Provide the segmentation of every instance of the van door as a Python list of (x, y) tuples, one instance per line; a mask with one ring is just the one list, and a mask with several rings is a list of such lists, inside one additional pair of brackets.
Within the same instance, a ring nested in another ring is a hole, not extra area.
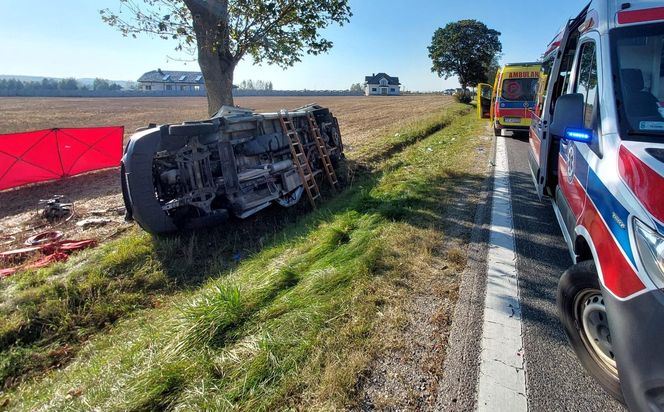
[(492, 89), (490, 105), (490, 120), (493, 127), (495, 119), (495, 107), (498, 89), (498, 85), (500, 81), (502, 74), (502, 68), (499, 68), (496, 73)]
[[(538, 178), (540, 171), (540, 155), (541, 149), (543, 120), (542, 119), (546, 96), (547, 96), (548, 83), (555, 59), (555, 53), (542, 63), (537, 93), (535, 99), (535, 105), (530, 113), (531, 123), (529, 134), (529, 153), (528, 160), (532, 175), (537, 187)], [(541, 199), (542, 193), (538, 188), (538, 193)]]
[(490, 115), (491, 110), (492, 88), (490, 85), (483, 83), (479, 83), (477, 86), (477, 110), (479, 119), (488, 119), (492, 116)]
[[(561, 196), (556, 196), (556, 202), (565, 223), (569, 236), (573, 239), (574, 230), (586, 207), (586, 189), (588, 185), (589, 163), (597, 163), (592, 159), (596, 157), (588, 143), (575, 142), (562, 139), (560, 143), (559, 160), (559, 175), (558, 184)], [(572, 92), (583, 95), (584, 105), (584, 129), (593, 130), (593, 142), (599, 139), (597, 116), (598, 82), (599, 74), (597, 45), (595, 36), (588, 36), (580, 42), (572, 88)]]
[[(568, 23), (562, 36), (558, 50), (553, 52), (550, 73), (541, 73), (541, 78), (548, 78), (546, 89), (540, 114), (532, 119), (530, 130), (531, 156), (529, 160), (539, 199), (546, 195), (552, 196), (558, 177), (557, 159), (559, 148), (559, 140), (555, 140), (548, 132), (556, 99), (561, 95), (567, 93), (570, 73), (575, 56), (577, 43), (579, 36), (578, 27), (585, 21), (587, 8), (578, 17)], [(543, 65), (543, 70), (550, 70), (546, 66), (547, 61)]]

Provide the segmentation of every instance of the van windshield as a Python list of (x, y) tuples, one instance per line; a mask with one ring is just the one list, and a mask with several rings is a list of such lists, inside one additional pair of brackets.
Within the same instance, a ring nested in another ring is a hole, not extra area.
[(613, 71), (617, 76), (616, 90), (621, 127), (623, 136), (627, 138), (631, 136), (664, 136), (664, 23), (653, 24), (616, 29), (612, 31), (612, 35), (614, 47), (613, 54)]
[(511, 78), (509, 79), (505, 79), (502, 84), (502, 90), (501, 95), (502, 99), (512, 101), (534, 101), (536, 95), (538, 82), (538, 78)]

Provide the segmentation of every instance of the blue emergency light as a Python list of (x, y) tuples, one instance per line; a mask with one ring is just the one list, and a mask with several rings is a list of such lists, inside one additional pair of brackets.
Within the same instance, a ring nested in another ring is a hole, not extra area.
[(591, 130), (585, 129), (567, 128), (565, 132), (565, 139), (586, 143), (591, 142), (592, 138), (592, 134), (593, 134)]

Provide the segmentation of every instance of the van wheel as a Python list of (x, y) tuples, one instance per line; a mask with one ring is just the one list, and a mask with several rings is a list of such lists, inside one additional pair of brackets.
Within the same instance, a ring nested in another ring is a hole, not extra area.
[(594, 379), (610, 394), (619, 401), (624, 403), (615, 358), (613, 353), (611, 336), (608, 324), (607, 315), (594, 261), (590, 260), (571, 266), (561, 277), (558, 288), (557, 301), (559, 316), (569, 341), (581, 363)]

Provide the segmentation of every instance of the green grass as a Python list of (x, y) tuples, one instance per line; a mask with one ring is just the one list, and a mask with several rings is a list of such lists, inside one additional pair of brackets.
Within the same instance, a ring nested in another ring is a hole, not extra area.
[[(52, 410), (134, 410), (197, 409), (216, 410), (336, 409), (356, 406), (360, 377), (385, 346), (385, 337), (376, 333), (379, 326), (393, 323), (398, 334), (399, 302), (408, 292), (409, 278), (436, 272), (444, 260), (459, 270), (465, 262), (459, 247), (466, 240), (463, 228), (473, 219), (470, 199), (484, 179), (485, 167), (477, 162), (488, 141), (474, 139), (482, 128), (469, 107), (457, 106), (371, 143), (351, 160), (370, 165), (370, 171), (356, 175), (350, 187), (315, 212), (299, 218), (295, 212), (275, 213), (229, 230), (158, 240), (138, 232), (51, 268), (17, 275), (0, 284), (0, 377), (10, 389), (6, 393), (7, 407), (22, 410), (41, 408)], [(232, 259), (239, 254), (243, 257), (239, 264)]]

